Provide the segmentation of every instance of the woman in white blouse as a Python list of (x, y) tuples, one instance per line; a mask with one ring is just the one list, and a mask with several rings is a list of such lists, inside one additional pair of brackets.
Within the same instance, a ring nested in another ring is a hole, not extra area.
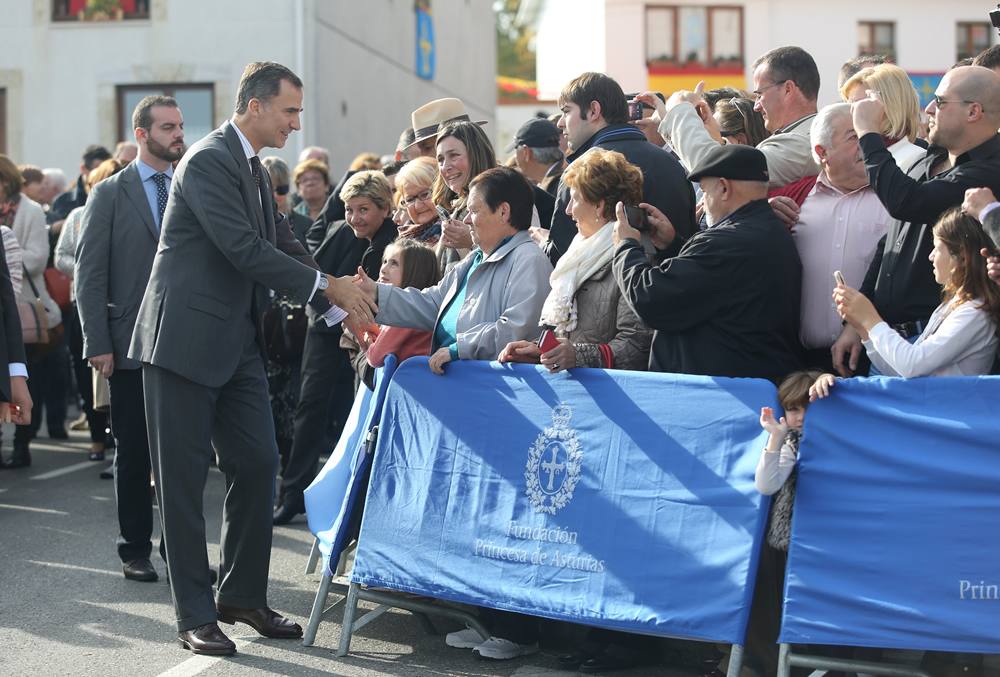
[(933, 265), (935, 279), (943, 288), (943, 301), (932, 314), (925, 329), (913, 344), (906, 341), (881, 318), (870, 301), (856, 290), (842, 285), (837, 285), (833, 295), (838, 310), (847, 322), (859, 332), (870, 359), (884, 375), (905, 377), (932, 376), (965, 376), (989, 374), (997, 351), (997, 329), (1000, 322), (1000, 288), (989, 280), (980, 250), (993, 247), (977, 221), (957, 208), (945, 213), (933, 228), (934, 248), (929, 257)]

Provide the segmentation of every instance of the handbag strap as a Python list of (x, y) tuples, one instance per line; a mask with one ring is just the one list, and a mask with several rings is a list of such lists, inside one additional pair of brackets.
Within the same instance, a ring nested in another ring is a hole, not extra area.
[(24, 278), (27, 279), (32, 291), (35, 296), (36, 300), (41, 301), (39, 293), (36, 286), (26, 268), (22, 263), (22, 268), (24, 272)]

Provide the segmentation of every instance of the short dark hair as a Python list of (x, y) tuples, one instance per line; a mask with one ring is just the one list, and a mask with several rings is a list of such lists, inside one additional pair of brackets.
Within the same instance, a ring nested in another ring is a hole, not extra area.
[(972, 65), (979, 66), (991, 69), (1000, 69), (1000, 45), (994, 45), (979, 53), (972, 61)]
[(44, 174), (40, 168), (36, 166), (28, 164), (23, 164), (18, 166), (18, 168), (22, 176), (24, 185), (28, 185), (34, 183), (44, 181)]
[(285, 66), (274, 62), (254, 62), (247, 65), (241, 77), (238, 87), (235, 112), (240, 115), (246, 112), (251, 99), (255, 98), (260, 101), (265, 102), (279, 94), (281, 81), (285, 80), (298, 89), (302, 89), (303, 85), (301, 79)]
[(838, 79), (838, 90), (842, 88), (844, 83), (865, 68), (876, 66), (889, 62), (888, 56), (879, 54), (868, 54), (859, 56), (849, 60), (843, 64), (839, 72)]
[(143, 98), (136, 106), (133, 112), (132, 119), (132, 125), (134, 130), (140, 128), (149, 131), (153, 123), (151, 109), (157, 106), (161, 106), (174, 108), (178, 108), (178, 103), (172, 96), (152, 95)]
[(478, 174), (470, 183), (470, 191), (478, 187), (483, 199), (492, 211), (496, 211), (502, 202), (506, 202), (510, 207), (510, 223), (516, 230), (526, 230), (530, 227), (534, 202), (534, 193), (532, 187), (520, 172), (508, 167), (495, 167)]
[(586, 72), (575, 78), (566, 85), (560, 94), (558, 102), (560, 106), (568, 102), (576, 104), (584, 115), (593, 100), (600, 104), (602, 116), (607, 123), (612, 124), (624, 123), (628, 121), (627, 99), (624, 92), (618, 83), (612, 78), (602, 73), (592, 72)]
[(388, 163), (383, 166), (381, 172), (387, 177), (397, 174), (408, 161), (406, 160), (401, 160), (397, 161), (393, 161)]
[(764, 64), (774, 82), (793, 81), (806, 98), (812, 101), (817, 99), (820, 86), (820, 77), (817, 66), (812, 56), (800, 47), (792, 46), (785, 46), (770, 50), (754, 62), (753, 70)]
[(112, 157), (111, 153), (103, 146), (97, 144), (93, 144), (86, 147), (82, 156), (82, 163), (88, 170), (93, 168), (98, 164)]

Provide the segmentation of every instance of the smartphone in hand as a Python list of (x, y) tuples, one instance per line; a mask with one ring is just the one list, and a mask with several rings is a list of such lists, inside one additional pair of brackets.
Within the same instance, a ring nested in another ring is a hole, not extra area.
[(559, 346), (560, 343), (554, 333), (551, 329), (545, 329), (542, 333), (539, 339), (538, 344), (540, 352), (543, 354), (548, 352)]
[(626, 205), (624, 208), (629, 225), (636, 230), (641, 232), (645, 232), (649, 230), (649, 225), (645, 211), (637, 206)]
[(835, 281), (837, 285), (847, 286), (844, 278), (840, 270), (836, 270), (833, 274)]

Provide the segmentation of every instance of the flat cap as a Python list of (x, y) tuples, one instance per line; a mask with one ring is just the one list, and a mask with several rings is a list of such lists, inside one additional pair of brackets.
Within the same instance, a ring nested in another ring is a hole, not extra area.
[(725, 144), (712, 149), (705, 157), (701, 163), (692, 169), (688, 176), (689, 181), (697, 181), (705, 177), (712, 177), (748, 181), (769, 182), (769, 176), (766, 157), (762, 152), (750, 146), (735, 144)]

